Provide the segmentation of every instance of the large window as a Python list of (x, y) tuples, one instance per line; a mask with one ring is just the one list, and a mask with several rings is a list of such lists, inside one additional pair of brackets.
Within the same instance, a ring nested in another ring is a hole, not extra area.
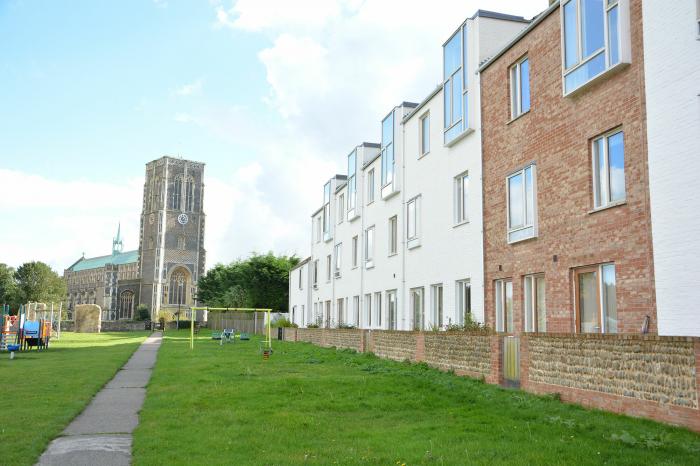
[(371, 328), (373, 324), (372, 305), (372, 297), (371, 293), (364, 295), (364, 313), (365, 317), (364, 317), (367, 328)]
[(544, 275), (528, 275), (523, 278), (523, 293), (524, 327), (526, 332), (546, 332), (545, 284)]
[(330, 209), (331, 183), (329, 182), (324, 185), (324, 193), (323, 216), (323, 237), (326, 241), (330, 239)]
[(575, 271), (577, 318), (578, 331), (582, 333), (617, 333), (616, 280), (614, 264), (603, 264), (597, 266), (581, 268)]
[(353, 268), (357, 267), (358, 263), (358, 236), (354, 236), (352, 239), (352, 266)]
[(382, 296), (381, 292), (375, 292), (374, 297), (374, 301), (375, 305), (374, 308), (376, 315), (376, 321), (374, 318), (373, 321), (377, 323), (375, 325), (380, 328), (382, 327)]
[(471, 293), (470, 280), (466, 279), (464, 280), (460, 280), (456, 282), (456, 323), (460, 325), (465, 323), (467, 319), (467, 316), (471, 317)]
[(185, 182), (185, 200), (184, 205), (185, 205), (184, 209), (188, 211), (194, 211), (194, 181), (193, 177), (189, 176)]
[(406, 228), (407, 234), (407, 239), (409, 242), (408, 248), (412, 246), (410, 243), (418, 239), (419, 235), (419, 222), (418, 217), (420, 213), (419, 210), (419, 198), (414, 198), (407, 202)]
[(374, 167), (368, 171), (367, 180), (367, 204), (371, 204), (374, 200), (375, 194), (375, 172)]
[(562, 19), (564, 39), (564, 93), (567, 94), (578, 88), (621, 61), (620, 12), (620, 6), (618, 0), (563, 0), (562, 5)]
[(365, 267), (368, 268), (373, 267), (374, 247), (374, 227), (369, 227), (365, 232), (365, 247), (364, 251)]
[(339, 243), (335, 245), (335, 267), (334, 276), (336, 277), (340, 277), (341, 275), (342, 259), (342, 243)]
[(423, 330), (425, 325), (424, 308), (424, 297), (423, 288), (414, 288), (410, 290), (410, 298), (413, 317), (413, 330)]
[(344, 216), (345, 208), (345, 195), (341, 193), (338, 197), (338, 224), (340, 224), (343, 222), (345, 215)]
[(421, 156), (426, 155), (430, 150), (430, 115), (428, 111), (420, 119), (420, 148)]
[(360, 299), (359, 295), (353, 297), (353, 305), (352, 312), (353, 324), (358, 327), (360, 326)]
[(329, 254), (326, 259), (326, 281), (329, 282), (331, 281), (331, 274), (332, 260), (332, 256)]
[(387, 307), (388, 319), (388, 330), (395, 330), (398, 328), (397, 315), (397, 299), (396, 290), (390, 290), (386, 292)]
[(511, 106), (511, 118), (515, 118), (530, 110), (530, 92), (529, 69), (529, 59), (524, 57), (511, 67), (510, 72)]
[(337, 301), (336, 309), (337, 313), (337, 324), (340, 325), (346, 323), (344, 313), (344, 299), (342, 298), (338, 298)]
[(394, 170), (395, 166), (393, 141), (394, 137), (394, 110), (382, 121), (381, 164), (382, 162), (381, 182), (383, 187), (392, 183), (394, 179)]
[(186, 303), (186, 293), (188, 278), (187, 274), (182, 268), (172, 273), (169, 285), (169, 294), (168, 292), (169, 299), (168, 304), (181, 305)]
[(514, 331), (513, 300), (513, 289), (511, 280), (495, 280), (495, 296), (496, 318), (496, 330), (500, 332), (506, 332), (510, 333)]
[(464, 173), (454, 178), (454, 220), (455, 224), (460, 224), (468, 221), (468, 186), (469, 182), (468, 173)]
[(467, 57), (467, 28), (463, 25), (447, 42), (443, 47), (443, 86), (444, 108), (444, 143), (448, 144), (468, 128), (468, 87), (466, 71)]
[(443, 286), (442, 284), (431, 285), (432, 320), (431, 325), (438, 328), (442, 328), (443, 324), (444, 313)]
[(507, 179), (508, 221), (508, 242), (514, 242), (529, 238), (536, 236), (536, 203), (535, 166), (531, 165), (511, 175)]
[(132, 319), (133, 315), (134, 293), (128, 290), (121, 293), (120, 298), (118, 319)]
[[(356, 150), (348, 155), (348, 168), (347, 191), (348, 193), (347, 208), (349, 212), (354, 210), (356, 206), (357, 194), (357, 179), (356, 175), (357, 167), (356, 163), (357, 159)], [(344, 211), (340, 212), (341, 217), (344, 216)]]
[(317, 288), (318, 286), (319, 265), (319, 264), (319, 260), (318, 259), (313, 261), (313, 272), (312, 276), (313, 280), (313, 284), (314, 288)]
[(592, 148), (593, 162), (593, 183), (594, 207), (599, 208), (625, 200), (624, 148), (624, 139), (622, 130), (616, 130), (593, 140)]
[(332, 301), (329, 300), (325, 301), (325, 314), (324, 318), (325, 322), (325, 327), (328, 328), (330, 327), (331, 319), (331, 302)]
[(398, 243), (398, 233), (397, 220), (397, 216), (394, 216), (389, 219), (389, 226), (388, 230), (389, 236), (389, 255), (393, 255), (397, 253)]
[(180, 210), (181, 203), (182, 184), (183, 180), (181, 175), (177, 175), (172, 185), (170, 196), (170, 204), (169, 208), (173, 210)]

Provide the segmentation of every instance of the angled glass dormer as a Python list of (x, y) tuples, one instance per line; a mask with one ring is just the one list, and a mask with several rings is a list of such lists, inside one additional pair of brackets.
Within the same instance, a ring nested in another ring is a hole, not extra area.
[(389, 194), (394, 191), (393, 182), (394, 184), (395, 170), (394, 141), (394, 110), (385, 117), (382, 123), (381, 156), (381, 174), (382, 196), (385, 197)]
[[(357, 203), (357, 149), (354, 149), (348, 156), (347, 189), (347, 219), (352, 220), (358, 216), (358, 212), (356, 211)], [(345, 215), (340, 211), (339, 216)]]
[(468, 89), (467, 62), (467, 27), (464, 23), (450, 38), (443, 46), (443, 87), (444, 109), (444, 144), (448, 145), (469, 128), (468, 113)]

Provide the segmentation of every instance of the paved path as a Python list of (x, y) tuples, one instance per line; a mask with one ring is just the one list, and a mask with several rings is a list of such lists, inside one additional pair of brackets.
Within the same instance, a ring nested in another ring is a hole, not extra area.
[(53, 440), (38, 461), (37, 465), (106, 466), (129, 465), (131, 460), (132, 432), (138, 424), (138, 415), (145, 397), (145, 387), (149, 381), (162, 339), (162, 333), (155, 333), (148, 337), (111, 381), (98, 393), (84, 411), (69, 424), (59, 437)]

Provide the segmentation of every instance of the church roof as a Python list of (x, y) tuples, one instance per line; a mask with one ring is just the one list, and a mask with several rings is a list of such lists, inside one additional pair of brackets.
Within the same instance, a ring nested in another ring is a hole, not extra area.
[(108, 264), (119, 265), (138, 262), (139, 258), (139, 250), (132, 250), (134, 251), (116, 252), (111, 255), (102, 256), (91, 258), (82, 258), (72, 265), (68, 270), (75, 272), (85, 270), (99, 268), (103, 267)]

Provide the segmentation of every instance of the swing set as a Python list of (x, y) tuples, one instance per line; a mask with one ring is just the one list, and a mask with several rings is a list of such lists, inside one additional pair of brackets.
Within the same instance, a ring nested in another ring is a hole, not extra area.
[[(190, 338), (190, 349), (194, 350), (194, 320), (195, 322), (194, 314), (196, 311), (219, 312), (261, 312), (265, 315), (264, 327), (265, 329), (264, 338), (259, 345), (259, 351), (262, 353), (264, 361), (268, 359), (272, 353), (271, 322), (271, 315), (272, 309), (250, 308), (221, 308), (199, 307), (192, 307), (191, 310), (193, 314), (191, 319)], [(212, 333), (212, 338), (220, 341), (221, 346), (226, 341), (231, 341), (235, 342), (236, 336), (235, 328), (225, 329), (219, 333)], [(240, 332), (238, 338), (242, 341), (249, 339), (247, 332)]]

